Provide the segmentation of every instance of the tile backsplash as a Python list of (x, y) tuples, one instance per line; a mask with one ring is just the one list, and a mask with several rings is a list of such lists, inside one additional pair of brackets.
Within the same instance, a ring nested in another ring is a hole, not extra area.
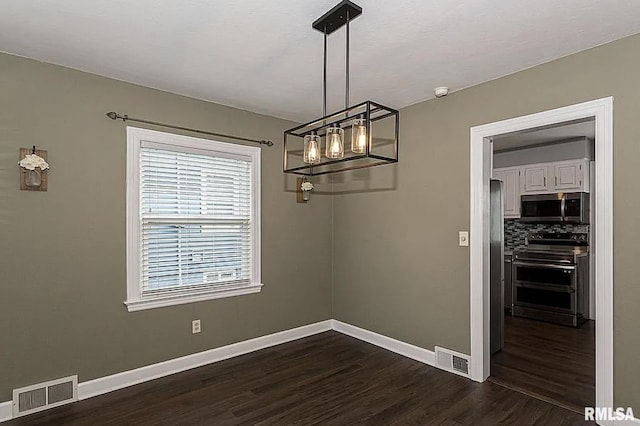
[(525, 239), (530, 232), (572, 232), (589, 233), (589, 225), (579, 224), (531, 223), (522, 222), (518, 219), (504, 219), (504, 228), (505, 250), (512, 250), (525, 245)]

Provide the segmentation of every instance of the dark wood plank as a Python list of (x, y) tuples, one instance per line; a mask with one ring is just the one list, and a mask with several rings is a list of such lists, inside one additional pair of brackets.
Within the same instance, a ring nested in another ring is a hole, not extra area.
[(82, 425), (312, 425), (427, 425), (562, 424), (571, 425), (584, 424), (582, 416), (492, 383), (478, 383), (431, 367), (336, 332), (328, 332), (152, 381), (72, 404), (11, 421), (7, 425), (54, 425), (59, 424)]
[(505, 345), (503, 350), (493, 355), (491, 361), (491, 381), (498, 384), (517, 390), (572, 410), (578, 413), (583, 413), (586, 406), (595, 406), (595, 321), (589, 321), (578, 328), (569, 327), (522, 318), (507, 316), (505, 320)]

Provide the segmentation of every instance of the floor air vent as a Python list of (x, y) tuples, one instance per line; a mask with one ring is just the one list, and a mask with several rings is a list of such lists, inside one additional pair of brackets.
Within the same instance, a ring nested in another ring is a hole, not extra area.
[(466, 355), (437, 346), (435, 347), (436, 359), (436, 366), (445, 370), (467, 377), (469, 377), (469, 371), (470, 357)]
[(13, 417), (17, 417), (33, 413), (66, 404), (77, 400), (78, 391), (77, 393), (78, 386), (77, 375), (67, 377), (14, 390), (13, 393)]

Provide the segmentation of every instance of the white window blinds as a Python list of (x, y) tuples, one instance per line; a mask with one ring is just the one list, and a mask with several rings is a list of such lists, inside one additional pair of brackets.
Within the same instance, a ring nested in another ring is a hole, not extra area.
[(141, 297), (154, 296), (238, 286), (251, 283), (252, 271), (252, 176), (251, 157), (226, 153), (219, 154), (192, 149), (173, 150), (170, 146), (159, 147), (155, 144), (142, 141), (140, 152), (139, 204), (140, 210)]

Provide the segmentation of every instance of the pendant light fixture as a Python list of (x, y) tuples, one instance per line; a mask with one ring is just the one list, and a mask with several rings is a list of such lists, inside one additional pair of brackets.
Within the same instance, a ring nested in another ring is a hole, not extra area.
[[(283, 172), (307, 176), (339, 172), (398, 162), (398, 153), (399, 111), (368, 100), (353, 106), (349, 106), (350, 50), (350, 21), (362, 14), (362, 8), (348, 0), (343, 0), (311, 25), (324, 34), (323, 103), (323, 117), (285, 131), (284, 136), (284, 159)], [(345, 109), (327, 115), (327, 40), (329, 35), (344, 26), (346, 27), (345, 66)], [(345, 154), (345, 141), (351, 139), (351, 151)], [(321, 141), (324, 136), (324, 154)]]

